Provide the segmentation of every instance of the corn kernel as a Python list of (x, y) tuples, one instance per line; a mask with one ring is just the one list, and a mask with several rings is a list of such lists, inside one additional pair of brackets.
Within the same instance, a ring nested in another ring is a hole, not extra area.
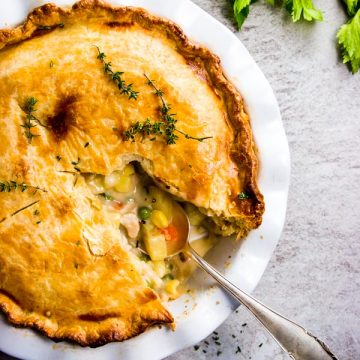
[(166, 282), (165, 287), (165, 291), (169, 294), (175, 296), (177, 295), (177, 289), (180, 283), (179, 280), (175, 279), (173, 280), (169, 280), (171, 281)]
[(116, 191), (120, 192), (125, 193), (132, 191), (134, 187), (134, 184), (131, 177), (130, 176), (122, 175), (120, 176), (119, 176), (118, 180), (114, 187)]
[(134, 174), (135, 172), (135, 170), (132, 164), (127, 164), (129, 165), (126, 165), (123, 171), (123, 175), (125, 175), (129, 176)]
[(153, 205), (153, 209), (162, 211), (168, 219), (169, 220), (169, 222), (172, 217), (173, 213), (173, 201), (169, 195), (165, 192), (158, 188), (153, 186), (151, 186), (149, 190), (150, 190), (150, 197), (154, 198), (156, 201)]
[(151, 220), (153, 224), (159, 228), (165, 228), (169, 226), (169, 221), (166, 216), (162, 211), (158, 210), (153, 210), (151, 216)]

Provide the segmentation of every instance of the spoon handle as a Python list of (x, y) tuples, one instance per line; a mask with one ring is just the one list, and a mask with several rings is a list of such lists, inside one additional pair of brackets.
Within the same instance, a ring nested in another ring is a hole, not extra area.
[(190, 245), (189, 253), (193, 259), (204, 270), (209, 274), (225, 289), (246, 307), (260, 321), (270, 334), (278, 343), (283, 350), (289, 354), (291, 358), (298, 360), (337, 360), (328, 347), (320, 340), (299, 325), (272, 310), (241, 290), (234, 285), (224, 277), (193, 250)]

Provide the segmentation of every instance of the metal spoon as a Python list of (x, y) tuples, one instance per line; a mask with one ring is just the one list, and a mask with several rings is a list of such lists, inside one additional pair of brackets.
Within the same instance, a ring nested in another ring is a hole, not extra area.
[(189, 240), (190, 226), (189, 220), (184, 210), (180, 205), (176, 203), (173, 221), (174, 226), (182, 229), (182, 238), (177, 240), (177, 244), (168, 246), (168, 255), (172, 256), (181, 250), (186, 251), (197, 264), (210, 275), (228, 292), (249, 310), (260, 322), (286, 353), (292, 358), (298, 360), (322, 360), (337, 359), (326, 344), (311, 334), (304, 328), (269, 308), (251, 296), (247, 294), (233, 284), (208, 263), (192, 248)]

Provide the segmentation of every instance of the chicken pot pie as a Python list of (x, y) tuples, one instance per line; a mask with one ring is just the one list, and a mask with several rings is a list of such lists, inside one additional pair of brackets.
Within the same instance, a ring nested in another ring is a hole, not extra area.
[(198, 246), (202, 253), (212, 246), (217, 235), (243, 237), (252, 229), (260, 225), (265, 205), (256, 182), (258, 163), (249, 121), (241, 96), (224, 75), (218, 58), (205, 48), (192, 44), (177, 25), (136, 7), (113, 7), (98, 1), (82, 0), (69, 9), (47, 4), (34, 10), (23, 25), (0, 32), (0, 308), (13, 325), (35, 328), (54, 340), (68, 340), (84, 346), (97, 346), (135, 336), (154, 324), (173, 324), (173, 318), (161, 302), (178, 296), (182, 284), (192, 270), (184, 253), (167, 259), (168, 243), (176, 240), (182, 228), (176, 227), (176, 202), (187, 210), (194, 232), (207, 234)]

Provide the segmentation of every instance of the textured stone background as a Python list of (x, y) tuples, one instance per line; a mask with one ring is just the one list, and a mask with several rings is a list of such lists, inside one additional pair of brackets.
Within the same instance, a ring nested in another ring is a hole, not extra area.
[[(325, 21), (314, 24), (302, 23), (292, 24), (289, 17), (280, 9), (272, 9), (261, 2), (255, 4), (242, 31), (236, 32), (231, 12), (231, 7), (226, 0), (193, 0), (201, 7), (233, 31), (248, 49), (268, 79), (278, 99), (290, 147), (292, 162), (292, 173), (286, 225), (278, 246), (266, 271), (254, 294), (257, 298), (303, 325), (324, 340), (342, 360), (360, 360), (360, 110), (360, 74), (353, 76), (341, 62), (335, 44), (335, 36), (337, 28), (347, 20), (338, 0), (314, 0), (317, 6), (324, 10)], [(233, 359), (280, 360), (287, 359), (262, 329), (243, 309), (239, 308), (217, 331), (221, 345), (217, 345), (211, 335), (207, 340), (209, 346), (203, 341), (197, 351), (190, 348), (168, 358), (168, 360), (211, 359)], [(235, 354), (238, 345), (242, 351)]]
[[(324, 340), (342, 360), (360, 360), (360, 139), (360, 74), (354, 77), (340, 61), (335, 45), (335, 34), (337, 29), (346, 19), (344, 12), (337, 0), (315, 0), (316, 5), (325, 11), (325, 21), (317, 24), (298, 23), (293, 25), (284, 12), (261, 3), (255, 4), (249, 18), (241, 32), (236, 34), (245, 45), (267, 77), (275, 92), (280, 106), (292, 156), (292, 174), (286, 225), (281, 239), (266, 272), (254, 293), (257, 298), (303, 325)], [(218, 330), (219, 346), (211, 336), (200, 344), (200, 349), (188, 348), (166, 360), (213, 359), (227, 359), (280, 360), (287, 359), (264, 331), (243, 309), (239, 308)], [(193, 0), (200, 6), (235, 32), (230, 6), (226, 0)]]

